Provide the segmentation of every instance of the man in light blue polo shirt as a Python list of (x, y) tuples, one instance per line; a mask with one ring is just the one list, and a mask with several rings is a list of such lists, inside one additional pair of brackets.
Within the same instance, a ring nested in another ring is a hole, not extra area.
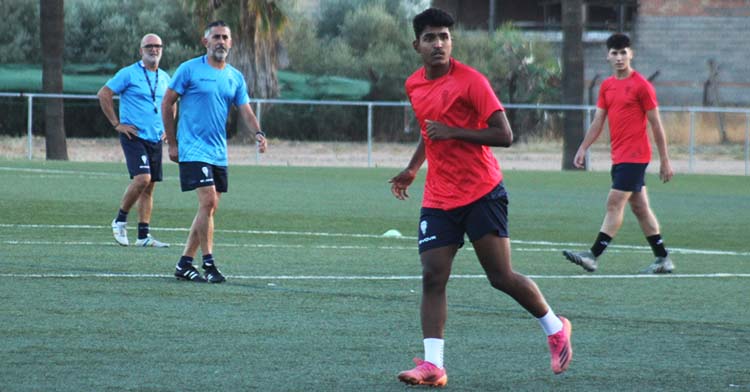
[[(139, 50), (142, 57), (140, 61), (123, 68), (100, 89), (97, 95), (103, 112), (119, 135), (131, 181), (123, 196), (117, 216), (111, 223), (113, 234), (117, 243), (123, 246), (129, 246), (126, 227), (128, 211), (138, 202), (138, 238), (134, 246), (149, 247), (168, 247), (169, 244), (158, 241), (151, 236), (149, 228), (153, 205), (153, 194), (156, 182), (162, 181), (162, 141), (164, 130), (161, 115), (161, 102), (170, 80), (169, 75), (158, 67), (162, 54), (162, 40), (156, 34), (146, 34), (141, 41)], [(119, 116), (115, 113), (113, 98), (115, 94), (120, 95)]]
[[(162, 115), (167, 139), (169, 158), (179, 164), (181, 186), (182, 192), (196, 190), (198, 198), (198, 210), (191, 226), (186, 245), (173, 275), (181, 281), (220, 283), (226, 280), (217, 267), (212, 253), (213, 249), (214, 215), (219, 203), (221, 194), (228, 191), (226, 123), (231, 105), (237, 106), (242, 121), (255, 133), (260, 152), (265, 152), (267, 141), (249, 104), (249, 98), (244, 77), (239, 71), (226, 62), (232, 43), (230, 28), (222, 21), (215, 21), (208, 25), (202, 40), (208, 54), (184, 62), (177, 69), (162, 102)], [(199, 247), (202, 253), (205, 279), (192, 264)], [(174, 104), (180, 99), (178, 128), (175, 130)]]

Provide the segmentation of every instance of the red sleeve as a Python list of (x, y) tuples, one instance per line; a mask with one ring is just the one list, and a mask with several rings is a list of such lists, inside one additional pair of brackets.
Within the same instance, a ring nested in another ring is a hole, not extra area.
[(598, 96), (597, 104), (596, 106), (604, 110), (608, 110), (608, 106), (606, 102), (605, 96), (605, 92), (608, 86), (608, 84), (606, 80), (600, 85)]
[(656, 96), (655, 90), (651, 84), (645, 79), (643, 85), (639, 92), (639, 100), (642, 107), (644, 111), (650, 111), (658, 106), (658, 102)]
[(478, 73), (477, 73), (468, 90), (468, 94), (473, 106), (479, 114), (481, 119), (486, 122), (492, 114), (499, 110), (504, 112), (504, 108), (495, 93), (486, 77)]

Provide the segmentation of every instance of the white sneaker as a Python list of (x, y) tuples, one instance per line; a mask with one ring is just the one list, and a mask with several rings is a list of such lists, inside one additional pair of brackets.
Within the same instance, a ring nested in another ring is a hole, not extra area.
[(157, 240), (152, 237), (149, 233), (145, 239), (138, 239), (135, 243), (134, 245), (138, 247), (147, 247), (166, 248), (170, 246), (168, 243), (164, 243)]
[(124, 246), (128, 246), (129, 242), (127, 236), (127, 222), (118, 222), (114, 219), (111, 224), (112, 229), (114, 238), (119, 245)]

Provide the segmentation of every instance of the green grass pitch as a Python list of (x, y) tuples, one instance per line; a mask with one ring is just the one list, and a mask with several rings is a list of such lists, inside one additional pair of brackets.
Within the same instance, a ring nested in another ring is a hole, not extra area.
[[(173, 246), (165, 250), (117, 247), (108, 228), (128, 181), (124, 164), (0, 161), (0, 391), (407, 391), (396, 379), (397, 372), (411, 367), (411, 357), (423, 355), (419, 324), (420, 270), (415, 239), (424, 173), (420, 175), (406, 203), (392, 198), (387, 180), (398, 170), (230, 166), (230, 190), (222, 198), (216, 217), (215, 258), (229, 281), (218, 286), (178, 282), (171, 276), (197, 207), (195, 193), (180, 193), (176, 165), (165, 164), (165, 181), (157, 186), (151, 233)], [(750, 391), (750, 181), (747, 177), (679, 175), (662, 185), (653, 174), (647, 178), (651, 200), (677, 268), (672, 276), (642, 277), (634, 273), (654, 259), (630, 211), (623, 227), (593, 275), (563, 260), (561, 249), (587, 249), (600, 227), (609, 180), (608, 173), (506, 171), (515, 270), (533, 277), (555, 311), (573, 321), (574, 358), (569, 371), (558, 377), (550, 371), (546, 340), (537, 322), (516, 303), (487, 284), (469, 244), (457, 256), (448, 289), (449, 303), (445, 357), (451, 391)], [(136, 212), (131, 212), (129, 235), (135, 239)], [(389, 229), (399, 230), (406, 238), (381, 237)]]

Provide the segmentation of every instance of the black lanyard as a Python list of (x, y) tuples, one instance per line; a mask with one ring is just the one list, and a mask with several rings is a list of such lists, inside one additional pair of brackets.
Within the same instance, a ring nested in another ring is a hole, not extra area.
[(158, 113), (156, 102), (156, 91), (158, 84), (158, 67), (157, 69), (155, 73), (156, 73), (155, 81), (153, 89), (152, 90), (150, 79), (147, 71), (145, 65), (143, 67), (144, 74), (151, 94), (152, 100), (154, 107), (154, 113)]

